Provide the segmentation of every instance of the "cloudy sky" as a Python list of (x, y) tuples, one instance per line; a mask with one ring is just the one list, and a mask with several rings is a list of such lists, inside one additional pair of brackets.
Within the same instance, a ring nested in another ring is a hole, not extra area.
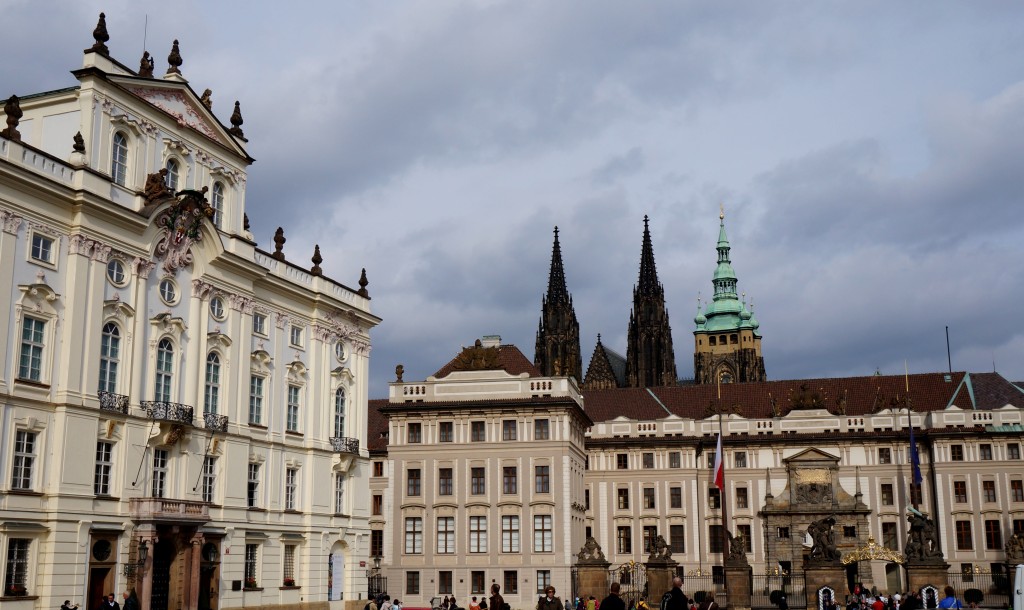
[(559, 226), (569, 286), (580, 322), (585, 367), (599, 332), (606, 344), (624, 353), (632, 290), (637, 277), (644, 214), (649, 214), (659, 276), (665, 286), (680, 376), (692, 375), (692, 333), (697, 294), (710, 295), (719, 202), (724, 203), (740, 290), (753, 297), (770, 378), (897, 373), (946, 369), (945, 326), (949, 326), (955, 370), (998, 370), (1012, 380), (1024, 379), (1024, 36), (1024, 4), (1017, 2), (637, 2), (573, 1), (263, 2), (7, 0), (0, 5), (5, 34), (0, 40), (0, 95), (23, 94), (71, 85), (99, 11), (106, 10), (112, 55), (135, 67), (145, 42), (162, 73), (172, 38), (180, 39), (184, 73), (196, 90), (213, 89), (214, 109), (226, 123), (233, 99), (241, 100), (249, 146), (248, 212), (259, 243), (269, 250), (275, 227), (286, 227), (288, 260), (306, 261), (319, 242), (328, 274), (354, 287), (361, 267), (367, 268), (373, 310), (385, 320), (373, 333), (371, 395), (384, 396), (396, 363), (404, 363), (407, 380), (426, 377), (481, 334), (499, 334), (531, 358), (555, 225)]

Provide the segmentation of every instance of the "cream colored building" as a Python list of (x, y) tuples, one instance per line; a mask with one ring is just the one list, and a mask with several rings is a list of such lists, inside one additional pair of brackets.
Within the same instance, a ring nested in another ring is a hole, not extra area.
[(411, 606), (424, 606), (435, 596), (453, 595), (467, 607), (472, 596), (487, 597), (492, 583), (498, 583), (507, 602), (516, 607), (527, 607), (549, 583), (563, 591), (570, 590), (570, 566), (585, 537), (584, 481), (585, 457), (583, 446), (585, 429), (592, 424), (582, 409), (582, 395), (571, 377), (543, 377), (515, 346), (501, 346), (498, 337), (486, 337), (423, 382), (392, 382), (388, 401), (377, 401), (378, 412), (387, 417), (387, 458), (375, 461), (378, 477), (371, 482), (372, 523), (379, 541), (371, 553), (382, 555), (389, 593)]
[[(390, 593), (416, 606), (450, 592), (462, 601), (474, 594), (473, 573), (482, 571), (485, 583), (499, 582), (507, 592), (509, 570), (519, 578), (518, 593), (505, 596), (514, 608), (532, 608), (539, 592), (537, 571), (551, 569), (555, 586), (567, 596), (573, 585), (563, 577), (586, 536), (594, 535), (612, 566), (647, 559), (647, 542), (660, 534), (671, 544), (682, 575), (699, 570), (718, 574), (723, 564), (718, 526), (722, 524), (721, 497), (710, 481), (718, 429), (724, 432), (727, 526), (731, 533), (745, 535), (755, 575), (771, 569), (802, 570), (806, 516), (784, 514), (792, 498), (788, 466), (798, 471), (806, 458), (835, 462), (839, 489), (831, 489), (819, 510), (827, 517), (840, 495), (856, 500), (857, 511), (837, 514), (836, 536), (839, 549), (847, 552), (874, 539), (902, 553), (907, 537), (906, 509), (916, 501), (919, 511), (938, 516), (939, 539), (951, 571), (1001, 571), (1006, 560), (1005, 545), (1012, 532), (1024, 533), (1024, 464), (1022, 460), (1024, 391), (996, 374), (935, 374), (763, 382), (722, 385), (720, 389), (712, 385), (584, 391), (577, 400), (593, 424), (586, 428), (581, 447), (571, 438), (500, 440), (500, 421), (513, 420), (528, 431), (541, 406), (525, 394), (518, 407), (505, 401), (507, 370), (452, 373), (450, 365), (422, 383), (391, 383), (388, 401), (371, 401), (370, 453), (379, 476), (370, 479), (376, 514), (371, 523)], [(524, 547), (520, 553), (502, 553), (503, 530), (492, 515), (523, 512), (540, 500), (531, 494), (510, 501), (493, 491), (506, 463), (525, 469), (552, 456), (569, 441), (564, 493), (551, 495), (551, 513), (558, 516), (553, 537), (569, 546), (553, 555), (555, 569)], [(906, 579), (895, 565), (876, 562), (859, 564), (857, 578), (886, 592), (906, 589)], [(910, 484), (907, 385), (924, 480), (917, 499)], [(488, 555), (470, 553), (466, 537), (476, 531), (468, 519), (475, 513), (487, 514)], [(423, 514), (423, 551), (410, 554), (403, 540), (403, 519)], [(441, 554), (435, 552), (442, 516), (454, 518), (455, 550)], [(489, 495), (475, 499), (466, 478), (475, 462), (486, 472)], [(439, 469), (450, 466), (455, 474), (452, 496), (435, 494)], [(411, 499), (407, 492), (409, 469), (419, 469), (424, 495)], [(467, 427), (478, 416), (489, 434), (483, 442), (473, 442)], [(454, 421), (452, 444), (439, 442), (439, 424)], [(408, 443), (410, 425), (421, 430), (418, 443)], [(470, 382), (475, 379), (472, 394), (462, 397), (457, 389)], [(572, 380), (552, 378), (555, 387), (574, 388)], [(511, 371), (538, 376), (531, 383), (549, 380), (523, 367)], [(584, 470), (577, 478), (574, 461), (583, 460)], [(782, 511), (769, 517), (766, 508)]]
[[(366, 440), (369, 330), (381, 321), (371, 313), (364, 280), (355, 290), (287, 260), (279, 247), (273, 254), (256, 247), (245, 212), (248, 157), (238, 104), (227, 128), (181, 73), (178, 43), (155, 77), (145, 59), (136, 71), (108, 56), (103, 18), (72, 87), (7, 101), (8, 127), (0, 141), (0, 289), (0, 334), (6, 342), (0, 352), (0, 555), (4, 563), (1, 604), (6, 609), (56, 608), (67, 598), (93, 609), (103, 594), (135, 587), (145, 608), (335, 607), (365, 595), (365, 563), (369, 542)], [(220, 102), (221, 116), (232, 114), (230, 105)]]

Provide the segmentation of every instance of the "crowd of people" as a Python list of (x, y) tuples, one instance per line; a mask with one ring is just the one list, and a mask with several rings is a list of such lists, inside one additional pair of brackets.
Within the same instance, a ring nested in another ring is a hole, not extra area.
[(897, 593), (890, 595), (881, 594), (875, 595), (857, 590), (847, 598), (845, 608), (840, 608), (837, 602), (832, 604), (832, 610), (923, 610), (927, 608), (936, 606), (940, 609), (945, 610), (951, 609), (958, 610), (965, 607), (962, 601), (956, 597), (953, 587), (946, 585), (943, 591), (943, 597), (936, 603), (934, 599), (930, 605), (918, 592)]

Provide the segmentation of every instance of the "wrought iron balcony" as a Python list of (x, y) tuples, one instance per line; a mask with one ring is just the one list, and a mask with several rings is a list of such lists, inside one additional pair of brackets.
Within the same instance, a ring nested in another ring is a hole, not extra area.
[(176, 403), (157, 401), (144, 401), (140, 404), (146, 411), (147, 416), (151, 419), (189, 424), (193, 424), (194, 414), (193, 407)]
[(98, 395), (101, 410), (117, 412), (123, 414), (128, 414), (129, 410), (129, 396), (109, 392), (101, 391), (96, 395)]
[(203, 502), (147, 497), (147, 498), (130, 498), (130, 515), (133, 520), (140, 521), (192, 522), (192, 523), (209, 521), (209, 505)]
[(204, 422), (204, 429), (217, 432), (227, 432), (228, 418), (227, 416), (204, 412), (203, 416)]
[(341, 437), (331, 437), (329, 440), (334, 451), (341, 453), (359, 454), (359, 438)]

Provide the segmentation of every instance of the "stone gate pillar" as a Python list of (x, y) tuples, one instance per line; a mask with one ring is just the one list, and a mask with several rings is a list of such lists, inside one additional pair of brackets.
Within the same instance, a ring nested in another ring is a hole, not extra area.
[(752, 570), (746, 556), (746, 542), (741, 535), (734, 536), (729, 532), (729, 549), (725, 559), (725, 572), (726, 604), (727, 610), (750, 610), (752, 593)]
[(949, 565), (945, 560), (938, 539), (938, 532), (934, 521), (924, 514), (915, 511), (907, 516), (910, 525), (908, 539), (905, 546), (906, 566), (909, 590), (918, 592), (926, 585), (932, 585), (941, 591), (948, 582)]
[(675, 576), (678, 562), (672, 558), (671, 548), (660, 533), (655, 539), (652, 545), (650, 554), (646, 563), (647, 583), (648, 596), (649, 600), (660, 600), (661, 596), (672, 588), (672, 581)]
[(602, 550), (594, 537), (588, 537), (586, 542), (577, 555), (576, 566), (578, 577), (577, 593), (582, 600), (592, 595), (599, 600), (604, 598), (607, 594), (609, 589), (609, 572), (610, 562), (606, 560)]

